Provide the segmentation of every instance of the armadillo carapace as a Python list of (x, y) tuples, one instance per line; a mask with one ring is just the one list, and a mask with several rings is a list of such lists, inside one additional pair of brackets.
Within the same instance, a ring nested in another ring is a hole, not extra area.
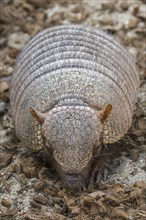
[(65, 186), (73, 188), (74, 186), (81, 187), (87, 177), (94, 153), (100, 152), (100, 143), (113, 143), (122, 138), (131, 125), (133, 113), (139, 82), (139, 80), (134, 61), (128, 52), (117, 42), (112, 37), (100, 30), (88, 26), (76, 25), (63, 25), (46, 29), (34, 36), (22, 51), (18, 57), (14, 71), (12, 82), (11, 95), (11, 103), (12, 113), (14, 120), (16, 132), (21, 141), (29, 148), (36, 150), (47, 149), (51, 154), (52, 160)]

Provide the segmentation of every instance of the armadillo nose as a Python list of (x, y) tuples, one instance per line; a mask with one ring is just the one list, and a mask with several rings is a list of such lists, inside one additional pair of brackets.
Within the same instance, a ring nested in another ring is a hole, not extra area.
[(73, 191), (81, 191), (82, 187), (82, 185), (81, 180), (79, 175), (75, 174), (68, 174), (70, 175), (65, 175), (64, 182), (64, 187)]

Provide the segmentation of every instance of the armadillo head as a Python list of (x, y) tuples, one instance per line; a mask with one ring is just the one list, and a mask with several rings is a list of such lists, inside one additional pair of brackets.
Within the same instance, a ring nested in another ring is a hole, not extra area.
[(111, 106), (109, 104), (107, 107), (100, 111), (94, 109), (86, 106), (61, 106), (54, 108), (47, 113), (42, 114), (36, 111), (33, 115), (35, 115), (39, 122), (42, 123), (42, 129), (46, 144), (47, 147), (51, 148), (53, 160), (56, 165), (58, 171), (65, 186), (72, 189), (77, 188), (81, 188), (84, 182), (87, 177), (93, 155), (94, 149), (99, 147), (100, 139), (102, 135), (103, 129), (103, 120), (111, 110)]

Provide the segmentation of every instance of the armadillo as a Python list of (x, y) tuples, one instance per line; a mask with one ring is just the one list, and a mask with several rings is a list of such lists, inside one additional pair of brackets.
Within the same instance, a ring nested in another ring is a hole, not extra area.
[(123, 137), (127, 132), (132, 122), (133, 112), (139, 85), (139, 78), (134, 61), (129, 52), (114, 39), (113, 37), (102, 31), (92, 27), (84, 25), (61, 25), (45, 29), (34, 36), (21, 52), (17, 58), (12, 80), (11, 95), (11, 107), (16, 133), (25, 146), (35, 151), (46, 150), (50, 155), (51, 160), (59, 175), (65, 187), (73, 188), (75, 186), (80, 188), (84, 183), (88, 177), (94, 155), (100, 153), (100, 149), (101, 143), (106, 144), (114, 143)]

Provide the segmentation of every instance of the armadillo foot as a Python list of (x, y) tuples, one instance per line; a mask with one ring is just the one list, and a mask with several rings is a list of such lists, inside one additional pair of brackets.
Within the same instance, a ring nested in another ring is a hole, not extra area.
[(110, 164), (105, 164), (102, 166), (100, 168), (98, 162), (92, 171), (90, 178), (90, 181), (88, 186), (88, 190), (91, 191), (94, 189), (99, 188), (99, 186), (102, 180), (104, 183), (108, 178), (109, 173), (111, 173), (112, 169), (109, 165)]
[(111, 167), (108, 165), (104, 165), (104, 166), (101, 170), (97, 171), (95, 178), (95, 183), (98, 184), (102, 181), (106, 181), (108, 178), (108, 176), (111, 170)]

